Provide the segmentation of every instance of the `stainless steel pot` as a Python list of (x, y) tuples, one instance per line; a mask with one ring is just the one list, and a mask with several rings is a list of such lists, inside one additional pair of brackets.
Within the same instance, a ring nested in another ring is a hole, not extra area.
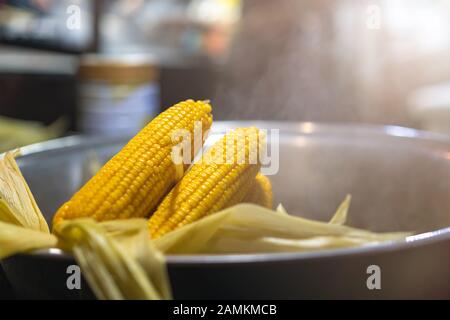
[[(309, 253), (300, 253), (212, 256), (168, 256), (168, 266), (175, 297), (191, 299), (242, 298), (288, 299), (307, 298), (450, 298), (450, 198), (450, 137), (398, 127), (387, 127), (301, 123), (255, 122), (224, 122), (215, 124), (211, 139), (217, 138), (227, 128), (252, 125), (268, 129), (280, 129), (280, 170), (272, 178), (276, 203), (281, 202), (290, 213), (321, 220), (329, 219), (337, 206), (347, 193), (351, 193), (354, 199), (350, 212), (349, 225), (378, 231), (413, 231), (419, 234), (401, 243)], [(27, 147), (18, 162), (48, 222), (60, 204), (71, 196), (82, 182), (83, 163), (92, 149), (106, 162), (129, 138), (70, 137)], [(66, 288), (66, 267), (74, 262), (73, 258), (56, 250), (47, 250), (17, 255), (2, 262), (6, 274), (19, 297), (36, 298), (93, 298), (87, 286), (83, 283), (83, 289), (71, 291)], [(381, 290), (367, 288), (368, 268), (371, 264), (379, 266), (381, 271)]]

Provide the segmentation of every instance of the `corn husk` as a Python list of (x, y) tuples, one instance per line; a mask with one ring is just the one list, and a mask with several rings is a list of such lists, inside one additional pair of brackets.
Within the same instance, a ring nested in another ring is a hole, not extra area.
[(133, 299), (157, 300), (171, 298), (168, 279), (163, 255), (153, 247), (148, 236), (146, 219), (136, 219), (125, 221), (112, 221), (104, 223), (98, 223), (89, 219), (77, 219), (77, 220), (62, 222), (56, 226), (55, 231), (60, 240), (60, 247), (72, 252), (90, 286), (95, 294), (100, 299), (114, 300)]
[(57, 238), (52, 234), (22, 227), (8, 223), (0, 222), (0, 259), (4, 259), (18, 253), (25, 252), (37, 249), (42, 249), (55, 247), (57, 243)]
[(341, 203), (336, 212), (331, 219), (329, 223), (332, 224), (343, 225), (345, 224), (347, 220), (348, 212), (351, 202), (351, 195), (347, 195), (343, 202)]
[(67, 121), (62, 118), (56, 121), (48, 127), (38, 122), (19, 120), (6, 117), (0, 115), (0, 152), (4, 152), (27, 145), (55, 138), (61, 135), (67, 127)]
[(5, 222), (24, 227), (29, 229), (41, 231), (45, 233), (49, 233), (49, 228), (19, 168), (14, 158), (19, 155), (19, 152), (10, 152), (5, 154), (4, 158), (0, 160), (0, 221)]
[(277, 207), (275, 211), (276, 212), (280, 214), (287, 215), (288, 215), (287, 211), (286, 210), (282, 204), (280, 203)]
[(225, 236), (218, 237), (213, 241), (211, 246), (201, 253), (216, 254), (227, 254), (272, 253), (303, 252), (311, 252), (367, 245), (370, 243), (375, 244), (362, 238), (356, 238), (344, 236), (320, 236), (301, 239), (294, 239), (262, 237), (252, 239), (240, 238), (235, 235), (231, 235), (227, 237)]
[(274, 211), (252, 204), (241, 204), (210, 216), (176, 230), (154, 241), (156, 246), (162, 251), (168, 254), (198, 254), (246, 253), (323, 250), (337, 248), (374, 244), (386, 241), (392, 241), (404, 239), (409, 233), (376, 233), (341, 225), (345, 221), (351, 197), (347, 197), (341, 205), (329, 223), (315, 221), (288, 215), (282, 210)]
[(130, 219), (128, 220), (121, 220), (107, 221), (100, 223), (107, 233), (115, 239), (123, 251), (128, 253), (141, 264), (148, 276), (153, 281), (155, 286), (163, 299), (169, 299), (171, 296), (171, 290), (170, 283), (166, 268), (165, 257), (162, 252), (158, 250), (148, 236), (148, 227), (147, 220), (143, 219)]
[(56, 247), (72, 252), (90, 286), (98, 298), (115, 300), (124, 299), (170, 299), (171, 295), (164, 257), (152, 244), (148, 236), (147, 222), (143, 219), (114, 221), (98, 223), (88, 219), (82, 219), (64, 222), (56, 226), (54, 234), (50, 234), (47, 224), (34, 199), (32, 194), (15, 161), (18, 152), (6, 154), (4, 158), (0, 160), (0, 259), (32, 250)]

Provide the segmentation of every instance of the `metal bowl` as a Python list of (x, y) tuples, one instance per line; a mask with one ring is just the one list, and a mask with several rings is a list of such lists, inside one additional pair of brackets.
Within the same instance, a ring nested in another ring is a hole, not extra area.
[[(250, 122), (220, 122), (215, 124), (210, 142), (229, 128), (253, 125), (267, 129), (280, 129), (280, 165), (278, 173), (272, 176), (276, 204), (281, 201), (290, 213), (321, 220), (327, 220), (347, 193), (354, 195), (348, 224), (376, 231), (412, 231), (417, 234), (404, 242), (382, 244), (375, 246), (306, 253), (231, 255), (168, 256), (168, 266), (175, 298), (198, 299), (241, 298), (284, 299), (326, 298), (450, 298), (450, 159), (450, 137), (406, 128), (387, 126), (331, 125), (308, 123)], [(93, 149), (104, 162), (121, 148), (129, 138), (70, 137), (27, 147), (18, 162), (48, 222), (57, 208), (74, 193), (83, 181), (83, 163)], [(33, 298), (82, 299), (94, 297), (84, 282), (81, 290), (67, 290), (67, 266), (75, 263), (71, 256), (53, 249), (15, 256), (1, 262), (6, 274), (19, 297)], [(368, 289), (367, 282), (369, 277), (368, 268), (372, 264), (380, 267), (381, 289)]]

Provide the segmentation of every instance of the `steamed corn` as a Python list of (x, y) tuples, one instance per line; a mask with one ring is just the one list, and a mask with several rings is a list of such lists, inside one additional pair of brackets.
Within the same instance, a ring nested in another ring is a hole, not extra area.
[[(173, 163), (171, 154), (173, 147), (179, 142), (171, 140), (171, 135), (177, 130), (187, 130), (192, 136), (197, 121), (202, 123), (202, 130), (208, 130), (212, 123), (211, 107), (209, 102), (188, 100), (179, 103), (166, 110), (152, 121), (138, 134), (67, 202), (57, 212), (53, 221), (54, 225), (62, 220), (84, 217), (91, 217), (98, 221), (148, 216), (170, 189), (177, 181), (177, 166)], [(191, 159), (195, 153), (191, 152)]]
[(269, 178), (265, 176), (260, 173), (258, 173), (254, 180), (254, 181), (243, 201), (244, 202), (256, 204), (267, 208), (272, 210), (273, 204), (273, 199), (272, 186)]
[(205, 153), (200, 162), (193, 165), (183, 178), (164, 199), (149, 221), (149, 229), (151, 237), (157, 238), (177, 228), (197, 220), (205, 216), (236, 204), (242, 201), (252, 185), (260, 167), (258, 152), (262, 145), (263, 138), (257, 128), (241, 128), (227, 134), (209, 150)]

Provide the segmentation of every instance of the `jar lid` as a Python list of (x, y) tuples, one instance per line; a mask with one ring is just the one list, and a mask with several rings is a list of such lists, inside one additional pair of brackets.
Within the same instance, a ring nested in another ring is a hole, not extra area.
[(156, 80), (158, 74), (157, 69), (157, 65), (154, 58), (148, 55), (127, 54), (121, 55), (112, 55), (89, 54), (81, 56), (78, 72), (79, 77), (84, 80), (101, 80), (113, 82), (134, 82), (152, 81)]

